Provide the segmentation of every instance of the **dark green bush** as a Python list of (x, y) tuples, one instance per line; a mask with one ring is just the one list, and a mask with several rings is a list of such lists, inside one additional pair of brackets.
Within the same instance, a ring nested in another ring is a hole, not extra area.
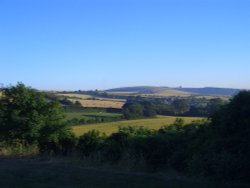
[(105, 159), (113, 163), (116, 162), (118, 162), (127, 151), (128, 149), (129, 139), (129, 134), (124, 132), (116, 132), (118, 133), (113, 133), (112, 135), (108, 137), (106, 141), (105, 152)]
[(82, 156), (90, 156), (90, 155), (95, 153), (98, 151), (102, 150), (103, 146), (104, 148), (104, 143), (106, 136), (102, 134), (99, 131), (93, 130), (84, 134), (80, 137), (78, 142), (77, 147), (78, 152), (80, 152)]

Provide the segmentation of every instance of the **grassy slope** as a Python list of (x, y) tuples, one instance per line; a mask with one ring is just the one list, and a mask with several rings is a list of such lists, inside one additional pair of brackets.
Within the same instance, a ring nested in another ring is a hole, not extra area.
[[(66, 94), (56, 94), (59, 96), (63, 96), (67, 98), (71, 101), (74, 102), (79, 101), (82, 105), (82, 106), (86, 107), (90, 107), (107, 108), (115, 108), (119, 109), (124, 105), (125, 101), (125, 100), (120, 99), (104, 98), (92, 96), (91, 95), (68, 93), (64, 93)], [(95, 98), (94, 100), (91, 98)]]
[(160, 87), (144, 86), (141, 86), (137, 87), (126, 87), (118, 88), (107, 90), (107, 92), (114, 92), (112, 93), (119, 92), (124, 92), (143, 93), (147, 94), (151, 93), (160, 95), (161, 93), (164, 94), (164, 92), (166, 96), (172, 95), (173, 96), (182, 96), (182, 95), (186, 96), (190, 95), (194, 95), (211, 96), (209, 95), (216, 96), (231, 96), (239, 92), (240, 91), (239, 89), (225, 88), (215, 88), (211, 87), (199, 88), (176, 88)]
[(183, 97), (187, 97), (192, 95), (192, 93), (184, 92), (185, 91), (180, 91), (173, 89), (165, 89), (165, 90), (153, 92), (154, 93), (142, 93), (144, 92), (139, 93), (133, 92), (135, 93), (129, 92), (107, 92), (108, 94), (116, 96), (137, 96), (139, 95), (145, 97), (171, 97), (176, 96)]
[(55, 95), (61, 96), (68, 97), (66, 98), (79, 99), (84, 99), (95, 98), (100, 100), (109, 101), (116, 101), (125, 102), (125, 100), (121, 99), (106, 98), (93, 96), (92, 95), (80, 94), (68, 93), (68, 94), (66, 93), (64, 94), (57, 94)]
[(79, 94), (66, 93), (64, 94), (55, 94), (57, 95), (67, 97), (74, 98), (85, 99), (93, 97), (91, 95)]
[[(73, 129), (74, 133), (79, 136), (80, 135), (94, 129), (98, 130), (107, 134), (110, 134), (117, 131), (119, 126), (142, 126), (151, 129), (158, 129), (163, 126), (166, 125), (168, 125), (174, 122), (176, 118), (177, 117), (167, 116), (158, 116), (157, 118), (147, 119), (134, 120), (116, 121), (118, 122), (104, 123), (98, 124), (84, 125), (74, 126)], [(192, 121), (201, 119), (202, 118), (188, 117), (183, 117), (186, 123), (190, 123)]]
[(191, 179), (155, 174), (138, 173), (115, 171), (114, 170), (91, 168), (68, 161), (46, 160), (44, 161), (32, 159), (0, 158), (0, 188), (43, 188), (51, 188), (82, 188), (80, 187), (89, 188), (95, 188), (100, 187), (107, 188), (111, 187), (128, 188), (145, 188), (149, 187), (156, 188), (166, 187), (177, 188), (208, 188), (212, 187), (229, 188), (244, 188), (248, 186), (217, 183), (210, 183), (203, 181), (199, 181)]

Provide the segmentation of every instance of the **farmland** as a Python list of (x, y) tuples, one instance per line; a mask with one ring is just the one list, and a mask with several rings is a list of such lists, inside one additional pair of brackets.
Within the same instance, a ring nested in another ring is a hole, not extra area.
[(75, 103), (77, 100), (83, 107), (90, 108), (110, 108), (121, 109), (125, 102), (125, 100), (119, 99), (105, 98), (92, 96), (92, 95), (81, 94), (73, 93), (62, 93), (64, 94), (58, 93), (57, 95), (61, 97), (65, 97), (69, 100)]
[[(83, 134), (89, 131), (94, 129), (100, 131), (100, 132), (108, 134), (108, 135), (113, 133), (117, 131), (119, 127), (134, 126), (142, 126), (149, 129), (154, 129), (156, 130), (165, 125), (168, 125), (174, 122), (178, 117), (168, 116), (157, 116), (157, 118), (146, 119), (132, 120), (116, 121), (118, 122), (102, 123), (96, 124), (84, 125), (74, 126), (73, 128), (73, 132), (78, 136)], [(200, 120), (203, 118), (191, 117), (183, 117), (185, 123), (189, 123), (196, 120)]]
[(88, 124), (97, 123), (110, 122), (117, 121), (122, 119), (122, 114), (116, 113), (111, 113), (102, 111), (90, 112), (92, 111), (87, 112), (81, 111), (78, 111), (74, 112), (64, 112), (65, 120), (68, 125), (73, 125)]
[(116, 113), (100, 112), (67, 112), (65, 113), (64, 113), (66, 117), (65, 116), (66, 120), (67, 120), (75, 118), (85, 118), (89, 119), (94, 118), (117, 118), (123, 116), (120, 114)]
[(112, 100), (100, 99), (79, 99), (81, 100), (77, 99), (68, 99), (71, 100), (73, 102), (79, 101), (83, 107), (94, 108), (110, 108), (121, 109), (124, 104), (124, 102)]
[(68, 93), (62, 93), (64, 94), (59, 93), (56, 95), (65, 97), (70, 98), (72, 98), (85, 99), (93, 97), (90, 95), (82, 94)]
[[(187, 97), (195, 95), (192, 93), (181, 91), (175, 89), (167, 88), (155, 90), (157, 89), (153, 88), (155, 89), (150, 88), (150, 89), (147, 88), (148, 91), (146, 92), (141, 92), (138, 90), (137, 92), (136, 90), (133, 92), (109, 92), (107, 93), (111, 95), (126, 96), (134, 96), (139, 95), (143, 97), (157, 97), (155, 98), (162, 97), (174, 97), (172, 96)], [(145, 88), (144, 89), (145, 91)]]
[(212, 97), (210, 96), (217, 97), (227, 97), (227, 98), (236, 94), (240, 91), (239, 89), (225, 88), (215, 88), (211, 87), (199, 88), (181, 88), (183, 87), (175, 88), (165, 87), (145, 86), (140, 86), (136, 87), (130, 87), (116, 88), (108, 90), (106, 91), (110, 94), (115, 95), (126, 95), (124, 96), (133, 95), (138, 95), (145, 96), (164, 97), (168, 97), (172, 96), (179, 97), (186, 97), (190, 96), (201, 97)]
[(219, 98), (225, 101), (228, 101), (229, 97), (233, 92), (237, 92), (239, 90), (216, 88), (201, 88), (197, 89), (187, 88), (180, 88), (158, 87), (143, 86), (139, 87), (131, 87), (119, 88), (102, 91), (89, 91), (61, 92), (56, 93), (57, 96), (61, 98), (65, 98), (69, 100), (74, 103), (77, 101), (83, 106), (81, 107), (90, 108), (108, 108), (121, 109), (124, 104), (129, 97), (133, 97), (138, 96), (145, 98), (156, 99), (167, 99), (178, 98), (189, 99), (193, 98), (210, 100)]
[[(0, 148), (0, 154), (8, 159), (17, 156), (26, 157), (27, 160), (18, 163), (6, 166), (9, 171), (0, 169), (2, 176), (6, 175), (0, 182), (1, 186), (17, 187), (16, 182), (24, 187), (35, 186), (37, 181), (41, 180), (41, 187), (53, 187), (53, 182), (57, 180), (53, 171), (57, 172), (56, 176), (61, 177), (57, 185), (66, 178), (79, 183), (86, 187), (103, 187), (107, 181), (107, 187), (123, 184), (128, 187), (126, 183), (120, 183), (116, 172), (107, 175), (109, 171), (106, 165), (110, 165), (112, 171), (117, 168), (133, 171), (122, 177), (123, 182), (138, 181), (130, 178), (124, 181), (124, 177), (133, 177), (138, 170), (142, 173), (152, 172), (163, 173), (166, 177), (170, 171), (178, 176), (184, 174), (187, 178), (191, 176), (199, 178), (199, 174), (207, 174), (203, 178), (212, 178), (224, 181), (236, 181), (249, 182), (249, 167), (247, 161), (249, 157), (248, 138), (246, 125), (249, 115), (249, 91), (242, 92), (235, 96), (230, 103), (223, 104), (221, 100), (207, 101), (209, 105), (200, 109), (214, 110), (222, 105), (216, 112), (216, 116), (211, 116), (211, 121), (193, 121), (202, 119), (193, 114), (188, 117), (183, 112), (192, 108), (183, 99), (176, 99), (172, 104), (172, 109), (161, 108), (169, 105), (161, 100), (146, 99), (141, 97), (129, 98), (123, 110), (95, 108), (84, 108), (78, 103), (73, 103), (68, 100), (44, 95), (22, 84), (6, 89), (4, 95), (7, 100), (1, 100), (1, 124), (7, 127), (2, 126)], [(135, 184), (135, 187), (145, 187), (151, 183), (142, 178), (143, 184)], [(43, 163), (40, 158), (48, 159), (53, 156), (57, 159), (56, 163), (50, 161)], [(243, 154), (230, 153), (232, 147), (240, 150)], [(174, 109), (174, 116), (162, 115)], [(94, 172), (85, 167), (79, 167), (84, 164), (89, 165)], [(76, 184), (70, 183), (68, 187), (80, 187)], [(19, 130), (29, 124), (30, 129)], [(157, 187), (155, 178), (151, 187)], [(227, 135), (228, 127), (234, 131)], [(162, 187), (168, 186), (168, 182), (164, 182)], [(28, 164), (26, 170), (21, 164)], [(104, 171), (100, 172), (100, 167), (104, 166)], [(117, 183), (113, 180), (114, 176), (118, 180)], [(59, 160), (65, 160), (62, 165)], [(97, 181), (102, 184), (92, 184)], [(3, 161), (4, 165), (10, 161)], [(235, 167), (239, 168), (235, 174)], [(129, 187), (134, 187), (130, 182)], [(30, 161), (33, 157), (36, 161)], [(212, 164), (212, 168), (206, 167)], [(66, 119), (62, 118), (64, 113)], [(64, 167), (68, 160), (70, 162)], [(34, 136), (34, 132), (39, 133)], [(208, 146), (209, 150), (204, 150)], [(92, 171), (94, 175), (90, 176)], [(73, 174), (82, 174), (79, 176)], [(241, 114), (237, 114), (240, 110)], [(193, 187), (192, 183), (189, 187)]]

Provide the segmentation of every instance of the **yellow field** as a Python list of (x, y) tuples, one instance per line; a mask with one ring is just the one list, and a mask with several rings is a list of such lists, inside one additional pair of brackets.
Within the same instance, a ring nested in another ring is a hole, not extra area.
[(79, 101), (83, 107), (88, 107), (105, 108), (112, 108), (121, 109), (124, 104), (126, 100), (120, 99), (111, 99), (106, 98), (94, 97), (90, 95), (80, 94), (72, 94), (68, 93), (70, 94), (58, 94), (56, 95), (67, 97), (70, 101), (74, 102)]
[(85, 94), (77, 94), (71, 93), (67, 93), (65, 94), (57, 94), (58, 96), (62, 96), (74, 99), (89, 99), (94, 98), (102, 100), (111, 101), (115, 101), (124, 102), (127, 100), (123, 99), (117, 99), (109, 98), (97, 97)]
[(58, 94), (56, 95), (63, 96), (73, 98), (85, 99), (90, 98), (93, 96), (82, 94), (76, 94), (66, 93), (64, 94), (63, 92), (62, 94)]
[[(91, 130), (98, 130), (101, 132), (108, 134), (108, 135), (113, 133), (117, 131), (119, 127), (134, 126), (143, 126), (143, 127), (156, 130), (165, 125), (169, 125), (173, 123), (178, 117), (168, 116), (157, 116), (157, 118), (148, 119), (132, 120), (127, 120), (114, 122), (106, 123), (94, 124), (84, 125), (74, 126), (73, 128), (73, 132), (78, 136), (79, 136)], [(203, 118), (191, 117), (182, 117), (186, 123), (189, 123), (196, 120), (200, 120)]]
[(145, 97), (169, 97), (173, 96), (186, 97), (193, 95), (192, 94), (188, 92), (180, 91), (173, 89), (164, 89), (166, 90), (156, 92), (151, 94), (147, 94), (132, 92), (108, 92), (108, 94), (115, 95), (126, 96), (130, 96), (139, 95)]
[(107, 108), (112, 108), (121, 109), (124, 104), (124, 102), (111, 100), (107, 100), (97, 99), (98, 100), (84, 99), (79, 100), (77, 99), (68, 99), (71, 100), (73, 102), (79, 101), (83, 107), (90, 107)]
[(129, 96), (138, 95), (138, 93), (134, 92), (106, 92), (110, 95), (121, 96)]
[(151, 96), (160, 97), (169, 97), (173, 96), (186, 97), (193, 95), (192, 93), (181, 91), (173, 89), (169, 89), (171, 88), (167, 89), (166, 89), (162, 91), (160, 91), (156, 93), (150, 94)]

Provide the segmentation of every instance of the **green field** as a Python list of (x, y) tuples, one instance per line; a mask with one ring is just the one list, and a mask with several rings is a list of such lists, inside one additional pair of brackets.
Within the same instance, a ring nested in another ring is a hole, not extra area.
[(89, 119), (100, 118), (118, 118), (122, 116), (122, 114), (115, 113), (101, 112), (66, 112), (64, 113), (66, 117), (65, 116), (66, 120), (74, 119), (75, 118), (79, 119), (84, 118), (87, 120)]
[(92, 98), (92, 96), (90, 95), (82, 94), (68, 93), (62, 93), (64, 94), (59, 93), (55, 95), (66, 97), (68, 98), (72, 98), (83, 99)]
[[(132, 120), (126, 120), (114, 122), (85, 125), (74, 126), (73, 129), (73, 131), (77, 136), (82, 135), (82, 134), (94, 129), (107, 134), (111, 134), (117, 131), (119, 127), (132, 126), (142, 126), (146, 128), (153, 129), (158, 129), (163, 126), (166, 125), (168, 125), (174, 122), (178, 117), (168, 116), (157, 116), (157, 118), (146, 119)], [(189, 123), (196, 120), (200, 120), (203, 118), (191, 117), (182, 117), (186, 123)]]
[(68, 125), (75, 126), (73, 125), (91, 124), (98, 123), (111, 122), (118, 121), (122, 119), (122, 114), (116, 113), (111, 113), (103, 111), (96, 112), (86, 111), (78, 111), (74, 112), (64, 112), (65, 117), (65, 121)]

